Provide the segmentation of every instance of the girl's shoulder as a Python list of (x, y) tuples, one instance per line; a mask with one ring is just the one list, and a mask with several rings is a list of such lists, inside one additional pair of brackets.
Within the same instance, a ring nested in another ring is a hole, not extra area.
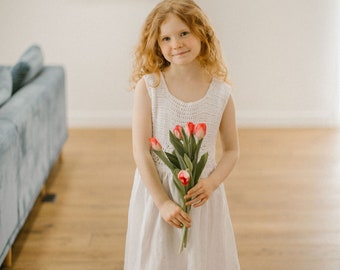
[(145, 83), (147, 88), (149, 89), (156, 88), (160, 85), (160, 79), (161, 81), (160, 74), (154, 73), (149, 73), (151, 74), (147, 74), (143, 75), (143, 79)]
[(212, 80), (212, 83), (214, 87), (215, 91), (225, 96), (225, 95), (228, 96), (231, 94), (232, 90), (232, 85), (227, 82), (226, 82), (214, 77)]

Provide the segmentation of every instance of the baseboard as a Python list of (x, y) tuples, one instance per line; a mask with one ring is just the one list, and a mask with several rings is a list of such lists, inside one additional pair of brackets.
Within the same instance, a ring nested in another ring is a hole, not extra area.
[(131, 127), (132, 117), (132, 111), (101, 111), (91, 112), (85, 111), (87, 112), (81, 111), (70, 111), (68, 115), (68, 121), (69, 127), (78, 128), (127, 128)]
[(339, 126), (339, 121), (336, 115), (329, 112), (321, 111), (306, 111), (284, 112), (275, 111), (267, 112), (262, 112), (258, 111), (254, 112), (248, 111), (238, 111), (237, 114), (237, 123), (239, 127), (276, 127), (281, 128), (316, 127), (332, 127)]
[[(332, 115), (328, 112), (303, 111), (293, 112), (283, 112), (273, 111), (269, 112), (253, 111), (237, 111), (237, 123), (239, 127), (256, 127), (260, 128), (262, 127), (266, 128), (275, 127), (281, 128), (298, 127), (332, 127), (339, 126), (339, 121), (337, 120), (335, 115)], [(130, 128), (132, 121), (132, 111), (103, 111), (89, 112), (71, 111), (68, 115), (68, 122), (70, 127), (79, 128), (77, 127), (92, 128)]]

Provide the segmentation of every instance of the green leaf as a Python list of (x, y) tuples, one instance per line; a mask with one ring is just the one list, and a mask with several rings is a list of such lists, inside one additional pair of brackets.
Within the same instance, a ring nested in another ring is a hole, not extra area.
[(185, 152), (185, 153), (189, 154), (188, 153), (189, 140), (184, 128), (182, 126), (182, 128), (183, 144)]
[(174, 169), (174, 166), (168, 159), (165, 154), (163, 150), (159, 151), (152, 150), (164, 163), (167, 167), (168, 166), (171, 171), (175, 170)]
[(191, 160), (195, 159), (194, 158), (195, 151), (196, 147), (196, 142), (194, 136), (195, 135), (190, 135), (189, 140), (188, 154)]
[(190, 173), (193, 169), (193, 165), (190, 159), (187, 155), (188, 154), (184, 154), (184, 161), (187, 166), (187, 167), (190, 171)]
[(180, 167), (182, 170), (186, 170), (187, 168), (187, 167), (184, 160), (180, 154), (176, 149), (175, 152), (175, 153), (178, 159), (180, 166)]
[(175, 150), (177, 150), (178, 154), (179, 152), (181, 156), (183, 156), (185, 152), (184, 147), (181, 141), (170, 131), (169, 132), (169, 137), (170, 141), (173, 146)]
[(202, 144), (203, 139), (200, 139), (197, 144), (195, 150), (195, 152), (193, 160), (193, 164), (196, 164), (198, 159), (198, 155)]
[(165, 152), (166, 155), (169, 160), (176, 168), (180, 168), (180, 166), (177, 156), (174, 154), (170, 154), (172, 153)]
[(190, 179), (187, 189), (187, 191), (191, 189), (191, 188), (195, 186), (196, 182), (195, 184), (195, 180), (193, 174), (190, 172), (189, 171), (190, 175)]
[(197, 164), (195, 172), (195, 182), (197, 182), (198, 181), (205, 166), (208, 159), (208, 152), (206, 153), (205, 154), (201, 156), (200, 160)]

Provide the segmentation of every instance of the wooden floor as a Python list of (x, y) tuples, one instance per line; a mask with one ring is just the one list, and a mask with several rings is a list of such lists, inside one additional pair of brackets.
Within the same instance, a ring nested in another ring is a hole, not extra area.
[[(340, 131), (325, 129), (300, 129), (273, 130), (240, 129), (241, 156), (240, 161), (232, 174), (226, 182), (226, 187), (239, 253), (241, 270), (340, 270)], [(63, 163), (55, 165), (47, 182), (47, 192), (57, 194), (55, 202), (42, 202), (38, 200), (25, 225), (13, 246), (13, 270), (123, 270), (124, 248), (128, 205), (134, 170), (131, 145), (131, 132), (127, 130), (70, 130), (69, 137), (63, 152)]]

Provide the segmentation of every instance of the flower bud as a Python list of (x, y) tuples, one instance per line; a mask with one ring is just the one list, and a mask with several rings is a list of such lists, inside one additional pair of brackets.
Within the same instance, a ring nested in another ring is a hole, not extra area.
[(194, 135), (197, 139), (201, 139), (205, 137), (206, 133), (206, 124), (204, 123), (200, 123), (196, 125), (194, 131)]
[(193, 133), (195, 128), (195, 124), (191, 122), (188, 122), (185, 127), (185, 131), (188, 136), (192, 135)]
[(160, 151), (162, 150), (162, 146), (161, 145), (155, 137), (151, 138), (149, 138), (150, 145), (153, 150), (156, 151)]
[(182, 170), (179, 172), (177, 177), (180, 182), (185, 186), (187, 186), (188, 185), (190, 180), (190, 176), (189, 172), (185, 170)]
[(183, 136), (182, 138), (182, 127), (180, 125), (176, 125), (173, 131), (174, 135), (180, 140), (182, 140)]

